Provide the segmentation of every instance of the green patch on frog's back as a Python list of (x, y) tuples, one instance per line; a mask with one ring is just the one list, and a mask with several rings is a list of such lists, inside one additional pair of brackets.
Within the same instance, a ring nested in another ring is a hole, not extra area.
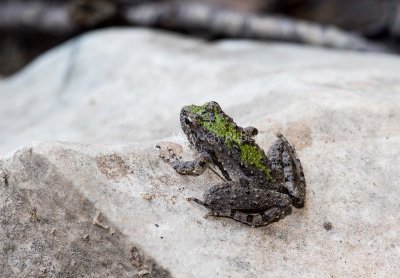
[(262, 161), (265, 156), (264, 152), (259, 147), (252, 144), (242, 142), (243, 135), (242, 131), (239, 131), (233, 122), (229, 121), (221, 112), (214, 108), (214, 122), (205, 117), (209, 117), (207, 108), (207, 104), (201, 106), (191, 105), (186, 107), (190, 112), (200, 116), (203, 118), (202, 125), (207, 131), (216, 136), (223, 138), (228, 148), (232, 148), (233, 143), (239, 147), (241, 154), (241, 160), (244, 164), (248, 165), (252, 165), (258, 169), (261, 169), (271, 180), (271, 175), (269, 170)]
[(202, 106), (192, 105), (188, 105), (190, 106), (186, 106), (185, 108), (192, 113), (199, 115), (200, 115), (206, 111), (204, 105)]

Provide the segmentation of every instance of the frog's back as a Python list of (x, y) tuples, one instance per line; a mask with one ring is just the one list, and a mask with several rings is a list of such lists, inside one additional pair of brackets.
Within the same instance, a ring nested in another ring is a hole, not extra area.
[(201, 106), (192, 105), (183, 108), (181, 114), (181, 124), (191, 143), (199, 152), (206, 152), (210, 154), (213, 159), (214, 163), (218, 166), (225, 176), (229, 175), (229, 179), (237, 179), (243, 177), (262, 182), (266, 182), (271, 179), (271, 175), (265, 153), (255, 142), (253, 138), (241, 127), (237, 126), (233, 119), (223, 112), (218, 103), (214, 102), (209, 102)]
[[(240, 178), (245, 178), (262, 183), (266, 183), (272, 179), (268, 165), (268, 161), (265, 152), (256, 144), (252, 138), (246, 138), (242, 134), (243, 140), (236, 142), (221, 144), (217, 151), (213, 151), (217, 162), (217, 166), (223, 171), (227, 171), (231, 179), (236, 180)], [(237, 127), (239, 132), (243, 133), (243, 128)], [(229, 142), (229, 140), (225, 141)]]

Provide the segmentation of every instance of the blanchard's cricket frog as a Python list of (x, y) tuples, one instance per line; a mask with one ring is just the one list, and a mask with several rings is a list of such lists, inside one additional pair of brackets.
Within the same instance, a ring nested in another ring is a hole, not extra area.
[(198, 175), (202, 174), (207, 167), (215, 165), (222, 174), (224, 182), (213, 186), (204, 193), (204, 201), (194, 198), (188, 199), (209, 208), (208, 216), (228, 217), (254, 227), (266, 225), (282, 218), (291, 212), (291, 206), (302, 207), (305, 200), (305, 180), (302, 167), (294, 149), (288, 142), (283, 135), (277, 134), (278, 138), (270, 148), (267, 154), (256, 144), (254, 138), (258, 132), (256, 128), (250, 127), (243, 128), (236, 125), (232, 118), (223, 112), (218, 103), (214, 102), (209, 102), (201, 106), (191, 105), (183, 107), (180, 114), (181, 126), (191, 145), (200, 154), (194, 161), (183, 161), (177, 156), (172, 156), (167, 160), (179, 174)]

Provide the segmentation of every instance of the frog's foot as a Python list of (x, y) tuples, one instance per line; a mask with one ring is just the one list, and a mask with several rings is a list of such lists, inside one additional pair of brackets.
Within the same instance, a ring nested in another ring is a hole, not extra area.
[(197, 203), (203, 206), (208, 208), (209, 206), (208, 204), (203, 201), (200, 200), (196, 198), (190, 197), (192, 198), (187, 198), (188, 201), (192, 201)]
[(198, 157), (192, 161), (181, 161), (181, 155), (183, 151), (181, 146), (179, 144), (168, 142), (164, 142), (162, 143), (158, 143), (156, 146), (160, 153), (160, 157), (166, 162), (170, 164), (178, 173), (185, 175), (199, 175), (203, 173), (207, 167), (208, 163), (211, 159), (208, 154), (204, 153), (200, 153)]
[(207, 167), (209, 162), (211, 161), (211, 159), (208, 154), (204, 153), (201, 153), (197, 158), (192, 161), (186, 161), (176, 160), (170, 161), (171, 166), (179, 173), (183, 175), (199, 175), (203, 173)]
[(303, 206), (305, 199), (306, 192), (305, 187), (306, 187), (304, 175), (302, 167), (294, 148), (289, 143), (286, 139), (282, 134), (277, 134), (278, 138), (270, 148), (267, 155), (271, 168), (275, 177), (282, 181), (284, 186), (288, 192), (292, 199), (293, 205), (298, 206)]
[(248, 213), (240, 211), (233, 211), (235, 210), (227, 211), (211, 211), (205, 216), (210, 216), (231, 218), (239, 222), (255, 227), (265, 226), (273, 222), (275, 222), (283, 218), (291, 213), (291, 206), (285, 207), (273, 207), (263, 212), (259, 213)]
[(183, 152), (182, 146), (178, 144), (171, 142), (159, 142), (161, 143), (157, 143), (156, 147), (159, 151), (159, 156), (165, 161), (169, 163), (172, 161), (180, 160), (181, 159), (181, 155)]
[[(196, 198), (187, 198), (188, 201), (192, 201), (197, 203), (198, 204), (203, 206), (207, 208), (210, 208), (210, 206), (206, 203), (205, 202), (200, 200)], [(209, 214), (204, 215), (204, 218), (208, 218), (210, 216), (217, 216), (215, 215), (211, 212), (207, 213)]]

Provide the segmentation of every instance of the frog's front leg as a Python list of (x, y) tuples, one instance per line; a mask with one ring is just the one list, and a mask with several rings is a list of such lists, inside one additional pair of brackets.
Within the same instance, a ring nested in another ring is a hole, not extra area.
[(297, 156), (294, 147), (293, 148), (282, 134), (277, 134), (278, 138), (270, 148), (267, 155), (268, 160), (274, 177), (279, 181), (281, 181), (291, 197), (295, 206), (303, 206), (305, 199), (306, 191), (305, 187), (306, 187), (304, 175), (302, 167), (300, 161)]
[(183, 161), (179, 159), (174, 160), (170, 161), (169, 162), (174, 169), (179, 173), (183, 175), (199, 175), (203, 173), (207, 167), (208, 163), (212, 161), (211, 160), (210, 156), (206, 153), (201, 153), (199, 156), (192, 161)]

